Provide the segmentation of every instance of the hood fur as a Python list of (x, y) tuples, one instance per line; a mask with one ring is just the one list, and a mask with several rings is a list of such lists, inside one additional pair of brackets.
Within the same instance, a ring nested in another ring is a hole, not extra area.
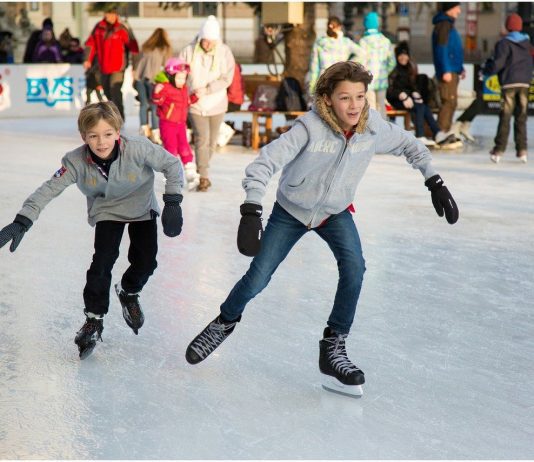
[[(337, 118), (330, 106), (327, 105), (324, 96), (316, 96), (315, 101), (315, 109), (317, 113), (328, 125), (333, 131), (343, 134), (344, 132), (340, 126)], [(367, 100), (357, 125), (352, 130), (357, 133), (360, 134), (364, 133), (367, 127), (369, 115), (369, 104)]]

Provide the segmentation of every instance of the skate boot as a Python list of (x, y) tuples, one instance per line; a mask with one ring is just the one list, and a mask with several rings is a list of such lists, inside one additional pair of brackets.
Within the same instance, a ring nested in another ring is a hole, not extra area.
[(200, 176), (197, 172), (197, 167), (195, 162), (189, 162), (184, 165), (185, 178), (187, 182), (187, 186), (189, 191), (194, 190), (199, 185), (200, 181)]
[(139, 131), (139, 133), (141, 136), (150, 137), (151, 133), (151, 131), (149, 125), (141, 125)]
[(442, 150), (451, 150), (460, 148), (464, 147), (462, 141), (457, 138), (454, 133), (450, 132), (445, 132), (439, 131), (435, 137), (435, 141), (438, 148)]
[(123, 316), (126, 322), (136, 335), (138, 335), (138, 331), (144, 323), (144, 316), (139, 301), (139, 293), (128, 293), (123, 290), (120, 283), (115, 285), (115, 289), (123, 309)]
[(323, 382), (323, 387), (327, 390), (358, 397), (362, 395), (363, 391), (361, 385), (365, 383), (364, 373), (348, 359), (345, 344), (345, 340), (348, 334), (338, 334), (327, 327), (324, 329), (323, 339), (319, 342), (320, 348), (319, 367), (322, 374)]
[(186, 360), (191, 364), (196, 364), (202, 361), (216, 349), (234, 330), (236, 323), (240, 321), (241, 315), (237, 320), (230, 322), (223, 321), (220, 315), (211, 322), (205, 328), (189, 345), (186, 351)]
[(102, 341), (101, 335), (103, 330), (103, 317), (91, 317), (87, 316), (86, 321), (79, 331), (77, 333), (75, 339), (75, 343), (78, 347), (81, 361), (91, 354), (98, 340)]
[(152, 129), (151, 132), (150, 137), (149, 137), (152, 142), (159, 145), (162, 145), (163, 143), (161, 138), (160, 129)]

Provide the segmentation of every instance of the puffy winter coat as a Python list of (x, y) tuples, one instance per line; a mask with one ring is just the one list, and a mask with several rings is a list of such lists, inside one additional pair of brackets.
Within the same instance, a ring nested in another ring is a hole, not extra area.
[(128, 64), (126, 51), (133, 53), (139, 53), (138, 44), (131, 31), (118, 21), (113, 24), (110, 24), (104, 20), (100, 20), (97, 24), (90, 35), (85, 44), (88, 49), (88, 54), (87, 59), (91, 64), (96, 54), (102, 74), (109, 74), (124, 70)]
[(160, 72), (156, 77), (157, 83), (153, 91), (152, 100), (157, 106), (157, 114), (160, 120), (163, 120), (176, 123), (179, 122), (185, 123), (187, 119), (187, 115), (189, 107), (189, 97), (187, 87), (177, 88), (163, 78), (164, 72)]

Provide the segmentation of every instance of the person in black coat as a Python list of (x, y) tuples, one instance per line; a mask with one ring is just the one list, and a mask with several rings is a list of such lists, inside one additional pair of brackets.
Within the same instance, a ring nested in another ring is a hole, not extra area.
[(389, 75), (388, 82), (388, 87), (386, 96), (389, 103), (395, 108), (411, 111), (414, 117), (415, 125), (415, 134), (417, 138), (427, 146), (434, 146), (436, 143), (431, 139), (425, 138), (424, 121), (428, 123), (434, 137), (439, 131), (439, 127), (433, 116), (431, 109), (424, 102), (420, 91), (417, 87), (417, 65), (411, 60), (409, 47), (407, 41), (401, 41), (395, 49), (395, 53), (397, 65)]

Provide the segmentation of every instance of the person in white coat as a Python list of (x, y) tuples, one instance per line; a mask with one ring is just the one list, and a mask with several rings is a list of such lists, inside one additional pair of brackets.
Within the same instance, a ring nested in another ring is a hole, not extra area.
[(208, 174), (209, 162), (215, 150), (220, 127), (228, 107), (227, 89), (230, 85), (234, 76), (235, 60), (230, 48), (221, 41), (220, 26), (215, 16), (210, 15), (203, 24), (195, 40), (184, 48), (178, 56), (190, 65), (190, 73), (188, 77), (188, 85), (192, 94), (199, 98), (190, 108), (190, 115), (194, 136), (198, 170), (200, 176), (199, 191), (207, 191), (211, 184)]

